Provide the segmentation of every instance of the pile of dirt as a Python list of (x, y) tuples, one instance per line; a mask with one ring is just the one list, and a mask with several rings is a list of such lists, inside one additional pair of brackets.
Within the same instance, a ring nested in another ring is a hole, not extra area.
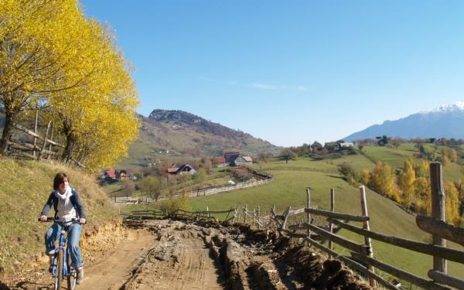
[(225, 223), (209, 222), (192, 222), (165, 220), (158, 221), (144, 221), (132, 226), (143, 227), (150, 230), (155, 238), (155, 244), (146, 257), (133, 272), (132, 277), (124, 284), (123, 289), (278, 289), (371, 289), (364, 281), (341, 263), (317, 252), (305, 245), (295, 243), (286, 237), (280, 236), (274, 231), (255, 230), (246, 225), (241, 224), (231, 225)]

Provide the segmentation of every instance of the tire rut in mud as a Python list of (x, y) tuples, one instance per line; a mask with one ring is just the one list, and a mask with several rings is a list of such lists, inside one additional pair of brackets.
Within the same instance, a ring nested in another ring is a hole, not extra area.
[(131, 226), (148, 228), (155, 236), (155, 246), (131, 274), (133, 274), (120, 289), (231, 289), (235, 290), (254, 289), (371, 289), (362, 279), (346, 268), (338, 260), (332, 260), (308, 247), (294, 242), (272, 231), (255, 230), (246, 225), (241, 224), (231, 225), (226, 223), (191, 221), (156, 220), (158, 221), (144, 221)]

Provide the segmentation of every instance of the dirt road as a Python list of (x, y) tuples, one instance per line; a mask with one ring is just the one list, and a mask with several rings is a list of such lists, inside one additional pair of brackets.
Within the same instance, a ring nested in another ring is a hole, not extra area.
[(277, 289), (369, 289), (368, 285), (347, 269), (338, 261), (328, 259), (305, 246), (296, 244), (284, 237), (279, 236), (274, 232), (251, 230), (248, 226), (240, 225), (234, 226), (203, 222), (191, 222), (164, 220), (146, 221), (136, 225), (152, 231), (155, 240), (153, 248), (149, 251), (145, 258), (132, 272), (132, 277), (123, 284), (120, 289)]
[[(96, 263), (86, 267), (86, 278), (78, 288), (83, 290), (116, 289), (170, 289), (275, 289), (279, 290), (290, 289), (370, 289), (367, 285), (338, 261), (329, 259), (311, 249), (272, 232), (253, 230), (244, 225), (230, 225), (211, 222), (194, 222), (163, 220), (152, 220), (129, 224), (133, 229), (126, 239), (122, 241), (115, 250), (98, 259)], [(47, 282), (30, 284), (23, 283), (12, 289), (50, 289), (50, 277)]]
[(131, 271), (141, 262), (142, 262), (148, 251), (148, 250), (152, 248), (154, 243), (153, 235), (146, 231), (139, 231), (137, 232), (130, 232), (126, 240), (122, 241), (117, 248), (100, 259), (99, 262), (89, 267), (85, 267), (85, 278), (81, 285), (79, 285), (78, 289), (83, 290), (106, 289), (119, 289), (128, 279), (132, 277)]

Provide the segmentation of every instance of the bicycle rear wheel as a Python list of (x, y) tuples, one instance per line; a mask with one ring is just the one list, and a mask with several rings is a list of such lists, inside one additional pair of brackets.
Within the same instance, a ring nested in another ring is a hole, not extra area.
[(57, 257), (57, 275), (55, 279), (55, 283), (54, 288), (55, 290), (59, 290), (61, 288), (63, 276), (64, 255), (64, 252), (61, 248), (58, 252)]

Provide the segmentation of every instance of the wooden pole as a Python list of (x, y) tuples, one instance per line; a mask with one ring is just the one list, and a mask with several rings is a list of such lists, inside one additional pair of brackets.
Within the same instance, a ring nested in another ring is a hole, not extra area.
[[(430, 164), (431, 193), (432, 201), (432, 217), (439, 221), (446, 222), (445, 211), (445, 195), (443, 187), (442, 166), (439, 162), (434, 162)], [(446, 260), (437, 256), (433, 256), (433, 270), (447, 274), (447, 265)], [(433, 240), (433, 244), (439, 246), (446, 247), (446, 241), (438, 235), (432, 235)]]
[(256, 208), (253, 209), (252, 217), (253, 215), (252, 225), (256, 225), (257, 224), (256, 219)]
[[(38, 121), (39, 111), (40, 110), (36, 109), (35, 120), (34, 129), (34, 133), (37, 134), (38, 134)], [(37, 138), (38, 137), (34, 136), (34, 140), (33, 143), (34, 147), (33, 156), (36, 157), (36, 150), (37, 142)]]
[[(363, 184), (361, 187), (360, 185), (361, 205), (362, 215), (368, 217), (368, 213), (367, 202), (365, 186)], [(372, 246), (371, 239), (367, 237), (365, 237), (365, 245), (366, 255), (371, 258), (373, 257), (373, 250)], [(363, 222), (363, 229), (370, 231), (370, 225), (368, 220), (367, 220)], [(370, 286), (375, 287), (375, 280), (371, 278), (369, 278), (369, 280)], [(369, 264), (368, 270), (374, 272), (374, 268), (370, 265)]]
[[(330, 193), (330, 208), (331, 212), (334, 212), (335, 198), (335, 193), (334, 188), (331, 188)], [(330, 233), (333, 233), (333, 223), (329, 222), (329, 229)], [(330, 239), (329, 242), (329, 249), (333, 249), (332, 241)]]
[(48, 136), (51, 125), (51, 122), (49, 122), (47, 126), (47, 127), (44, 140), (42, 147), (37, 157), (37, 160), (40, 160), (42, 156), (42, 155), (45, 150), (47, 143)]
[(258, 229), (260, 229), (260, 206), (257, 206), (257, 221)]
[[(51, 125), (51, 132), (50, 137), (49, 139), (53, 141), (54, 128), (52, 123)], [(53, 147), (53, 145), (50, 141), (49, 147), (49, 151), (52, 152), (53, 150), (52, 151)], [(50, 153), (47, 157), (47, 159), (50, 159), (52, 156)]]
[(287, 227), (287, 224), (291, 209), (291, 206), (289, 206), (286, 212), (285, 212), (283, 224), (282, 225), (282, 229), (284, 229), (284, 231)]
[(247, 221), (247, 210), (248, 212), (247, 208), (247, 204), (245, 204), (244, 211), (244, 223), (248, 222)]
[[(310, 194), (311, 188), (309, 187), (307, 187), (306, 190), (307, 195), (306, 196), (307, 199), (306, 208), (310, 208), (311, 207), (311, 203)], [(310, 224), (311, 222), (311, 216), (309, 212), (307, 212), (306, 216), (306, 220), (307, 224)], [(307, 236), (310, 237), (310, 230), (308, 226), (307, 232)]]

